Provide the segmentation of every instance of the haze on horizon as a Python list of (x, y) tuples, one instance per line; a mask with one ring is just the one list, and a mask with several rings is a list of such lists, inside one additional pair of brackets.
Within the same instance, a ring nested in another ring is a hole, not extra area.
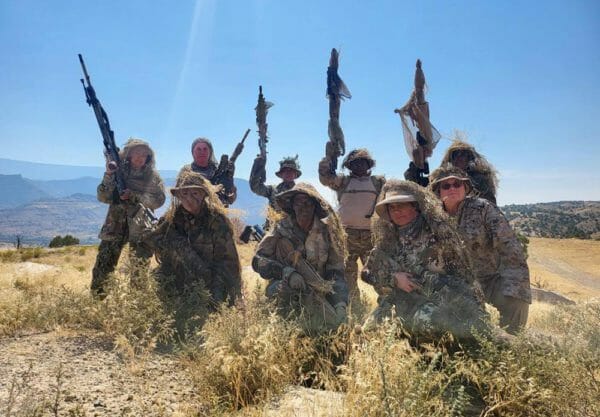
[[(592, 1), (530, 3), (460, 1), (455, 3), (382, 1), (365, 8), (354, 2), (281, 2), (262, 0), (233, 3), (208, 0), (151, 3), (142, 1), (87, 3), (10, 0), (0, 3), (0, 49), (4, 62), (0, 85), (0, 141), (3, 158), (63, 165), (103, 166), (101, 139), (91, 108), (84, 101), (77, 53), (83, 53), (96, 91), (109, 116), (119, 146), (131, 135), (147, 139), (155, 149), (159, 169), (177, 170), (191, 159), (189, 145), (196, 136), (212, 138), (218, 154), (231, 152), (247, 127), (256, 130), (254, 109), (258, 85), (263, 85), (266, 98), (276, 104), (269, 113), (268, 181), (274, 182), (277, 163), (284, 155), (299, 153), (305, 181), (317, 183), (316, 168), (327, 138), (327, 101), (325, 97), (325, 74), (331, 47), (341, 49), (340, 73), (354, 96), (342, 104), (341, 121), (349, 149), (367, 146), (378, 162), (374, 172), (400, 178), (409, 163), (403, 145), (400, 121), (392, 110), (405, 102), (411, 92), (415, 59), (421, 58), (428, 83), (431, 120), (443, 136), (430, 162), (436, 167), (455, 130), (465, 132), (470, 142), (496, 166), (500, 175), (499, 204), (568, 200), (600, 200), (600, 148), (595, 123), (600, 117), (600, 3)], [(236, 176), (247, 178), (257, 149), (255, 132), (251, 133), (237, 165)]]

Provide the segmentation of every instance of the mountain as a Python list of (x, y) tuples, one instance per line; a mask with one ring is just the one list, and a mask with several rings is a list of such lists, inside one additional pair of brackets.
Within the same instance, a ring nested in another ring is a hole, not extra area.
[(95, 196), (76, 194), (69, 197), (60, 199), (46, 198), (15, 208), (5, 209), (0, 210), (0, 241), (7, 242), (15, 242), (15, 235), (21, 235), (23, 244), (31, 244), (46, 245), (54, 236), (70, 234), (80, 239), (81, 243), (90, 243), (97, 242), (97, 236), (106, 214), (107, 205), (98, 202)]
[(24, 178), (20, 175), (0, 175), (0, 208), (4, 208), (15, 207), (36, 200), (50, 197), (50, 194), (44, 191), (32, 182)]
[(515, 230), (527, 236), (537, 237), (568, 238), (600, 239), (600, 201), (562, 201), (556, 202), (519, 205), (508, 205), (500, 207)]

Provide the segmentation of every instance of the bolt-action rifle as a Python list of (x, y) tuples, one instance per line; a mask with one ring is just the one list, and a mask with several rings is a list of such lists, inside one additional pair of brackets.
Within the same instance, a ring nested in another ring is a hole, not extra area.
[[(103, 138), (104, 149), (104, 153), (108, 163), (112, 165), (116, 165), (117, 169), (115, 173), (116, 188), (118, 195), (122, 195), (126, 188), (125, 183), (121, 169), (121, 163), (119, 155), (119, 149), (115, 143), (113, 130), (111, 128), (108, 117), (96, 95), (95, 90), (91, 84), (90, 78), (85, 65), (82, 55), (78, 54), (79, 59), (85, 79), (80, 79), (84, 89), (87, 104), (92, 107)], [(120, 202), (118, 196), (115, 196), (115, 202)]]

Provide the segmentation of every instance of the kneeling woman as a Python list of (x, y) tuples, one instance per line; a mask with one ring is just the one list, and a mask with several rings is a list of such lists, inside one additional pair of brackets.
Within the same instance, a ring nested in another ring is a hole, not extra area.
[(394, 314), (403, 321), (408, 330), (416, 337), (436, 337), (448, 332), (459, 338), (471, 338), (473, 329), (483, 333), (488, 331), (487, 317), (482, 300), (473, 286), (467, 258), (457, 234), (448, 224), (448, 219), (439, 202), (432, 193), (412, 182), (395, 180), (389, 180), (383, 188), (379, 202), (376, 206), (377, 217), (373, 220), (372, 227), (374, 247), (362, 273), (362, 279), (373, 286), (379, 295), (379, 305), (368, 320), (371, 324)]
[(291, 189), (275, 196), (275, 201), (286, 215), (276, 222), (272, 231), (259, 244), (252, 264), (255, 271), (269, 281), (266, 291), (268, 297), (276, 300), (282, 314), (287, 315), (292, 314), (300, 316), (306, 330), (317, 332), (336, 328), (345, 318), (348, 299), (348, 291), (344, 275), (344, 236), (339, 218), (328, 204), (310, 184), (298, 183)]
[(201, 280), (210, 293), (214, 306), (229, 299), (230, 306), (241, 294), (241, 274), (239, 258), (234, 241), (233, 226), (225, 214), (225, 210), (214, 191), (212, 185), (200, 174), (193, 172), (185, 172), (178, 178), (176, 186), (171, 189), (173, 200), (169, 211), (162, 217), (157, 229), (153, 232), (151, 240), (155, 249), (159, 265), (157, 276), (163, 287), (171, 292), (184, 294), (186, 288), (195, 285)]
[(430, 177), (430, 186), (442, 201), (445, 211), (456, 221), (458, 230), (466, 245), (472, 260), (475, 276), (481, 285), (487, 301), (500, 311), (500, 327), (506, 327), (511, 334), (522, 329), (526, 325), (531, 295), (529, 271), (522, 246), (503, 214), (495, 205), (484, 199), (473, 196), (471, 182), (465, 172), (452, 166), (444, 166), (434, 171)]

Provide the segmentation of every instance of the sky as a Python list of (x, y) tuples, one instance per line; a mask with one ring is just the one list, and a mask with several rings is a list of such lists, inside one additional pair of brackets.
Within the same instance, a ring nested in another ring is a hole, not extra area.
[(258, 149), (254, 109), (260, 84), (267, 100), (276, 104), (269, 112), (268, 182), (278, 181), (274, 174), (283, 156), (299, 154), (304, 180), (317, 183), (317, 166), (327, 142), (328, 103), (325, 95), (327, 66), (331, 47), (340, 50), (339, 73), (354, 96), (342, 104), (340, 121), (346, 137), (347, 148), (368, 147), (377, 162), (374, 173), (401, 179), (409, 161), (404, 147), (400, 120), (393, 110), (405, 103), (413, 87), (415, 60), (420, 57), (427, 80), (431, 121), (443, 136), (430, 162), (436, 168), (455, 131), (461, 131), (500, 173), (499, 204), (542, 202), (564, 200), (600, 200), (600, 142), (597, 127), (600, 116), (600, 1), (513, 2), (509, 1), (294, 1), (274, 0), (82, 1), (2, 0), (0, 8), (0, 157), (35, 162), (94, 166), (103, 165), (101, 137), (92, 110), (85, 102), (77, 53), (82, 53), (98, 97), (108, 114), (119, 146), (131, 136), (145, 138), (156, 152), (158, 169), (177, 169), (191, 161), (190, 144), (199, 135), (212, 139), (217, 155), (230, 154), (247, 128), (253, 129), (236, 164), (236, 176), (247, 178)]

